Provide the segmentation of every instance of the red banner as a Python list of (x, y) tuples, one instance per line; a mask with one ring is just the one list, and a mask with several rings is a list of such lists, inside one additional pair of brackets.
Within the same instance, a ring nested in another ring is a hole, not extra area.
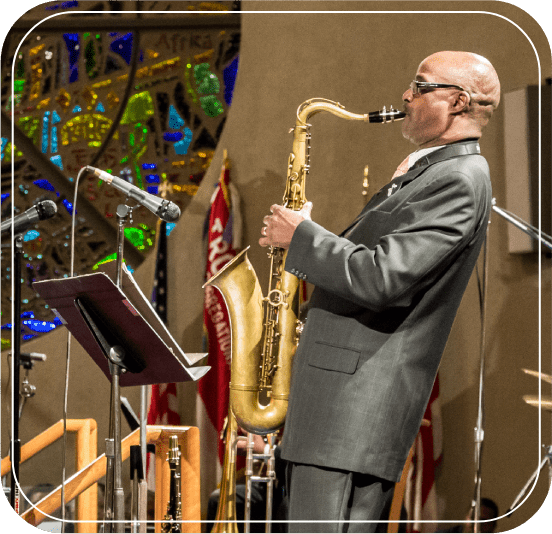
[[(209, 286), (205, 289), (204, 323), (208, 345), (208, 364), (212, 368), (198, 383), (198, 392), (204, 404), (211, 423), (220, 435), (228, 409), (231, 353), (231, 341), (230, 322), (224, 301), (219, 291)], [(208, 216), (207, 243), (206, 279), (210, 278), (221, 270), (236, 254), (233, 244), (233, 221), (231, 199), (229, 170), (225, 164), (222, 169), (219, 183), (212, 197), (210, 212)], [(218, 449), (219, 462), (223, 464), (224, 452), (224, 445), (219, 438)]]
[(178, 413), (176, 385), (174, 382), (169, 384), (155, 384), (151, 386), (151, 394), (150, 405), (147, 417), (147, 425), (159, 425), (180, 426), (180, 417)]

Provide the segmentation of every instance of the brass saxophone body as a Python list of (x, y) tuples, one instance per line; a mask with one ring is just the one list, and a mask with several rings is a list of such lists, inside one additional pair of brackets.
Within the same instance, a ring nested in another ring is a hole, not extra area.
[[(247, 248), (239, 254), (205, 284), (217, 288), (221, 293), (228, 309), (232, 339), (231, 362), (230, 406), (239, 426), (252, 433), (264, 435), (274, 432), (283, 426), (288, 404), (292, 362), (299, 340), (299, 330), (300, 280), (284, 270), (287, 252), (280, 248), (271, 247), (269, 252), (270, 264), (268, 294), (264, 297), (256, 274), (247, 256)], [(341, 104), (324, 99), (317, 98), (305, 101), (298, 108), (291, 153), (289, 157), (286, 184), (282, 206), (298, 212), (306, 202), (305, 183), (309, 170), (310, 129), (309, 118), (320, 112), (328, 112), (348, 120), (385, 123), (403, 119), (406, 114), (392, 108), (365, 114), (356, 114), (346, 111)]]
[(161, 527), (162, 533), (181, 533), (181, 522), (182, 518), (181, 507), (181, 475), (180, 471), (181, 465), (181, 453), (178, 444), (178, 436), (169, 436), (169, 443), (168, 459), (170, 470), (170, 494), (165, 517)]
[(238, 430), (236, 421), (229, 408), (229, 412), (224, 431), (225, 453), (220, 487), (219, 500), (214, 525), (211, 531), (213, 533), (237, 534), (239, 531), (237, 523), (236, 502), (236, 466)]

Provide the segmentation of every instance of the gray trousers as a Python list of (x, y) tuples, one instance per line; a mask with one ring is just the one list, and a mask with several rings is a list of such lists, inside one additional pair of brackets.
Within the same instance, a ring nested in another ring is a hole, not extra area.
[(289, 514), (288, 519), (301, 522), (289, 523), (289, 533), (369, 533), (376, 532), (383, 510), (389, 508), (393, 495), (394, 483), (371, 475), (289, 462), (286, 474), (286, 483), (289, 500)]

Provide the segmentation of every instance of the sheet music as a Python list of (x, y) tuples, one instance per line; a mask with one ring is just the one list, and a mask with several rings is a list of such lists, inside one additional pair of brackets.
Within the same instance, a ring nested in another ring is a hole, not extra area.
[[(123, 293), (128, 296), (133, 306), (137, 311), (155, 330), (173, 354), (182, 356), (190, 366), (208, 355), (205, 353), (184, 353), (156, 312), (150, 302), (145, 296), (133, 276), (123, 262), (122, 287)], [(112, 261), (102, 265), (104, 272), (109, 275), (112, 280), (116, 281), (116, 262)]]

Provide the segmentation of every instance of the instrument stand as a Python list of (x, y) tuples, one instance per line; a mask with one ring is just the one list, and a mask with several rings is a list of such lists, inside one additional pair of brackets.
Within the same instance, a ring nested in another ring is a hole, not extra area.
[[(276, 477), (275, 470), (275, 434), (268, 434), (268, 444), (265, 449), (266, 453), (254, 453), (254, 439), (252, 433), (248, 433), (247, 437), (246, 472), (245, 470), (246, 482), (244, 518), (244, 530), (245, 534), (250, 534), (251, 503), (252, 482), (262, 482), (266, 483), (266, 528), (265, 532), (269, 534), (271, 530), (272, 513), (274, 482)], [(265, 476), (254, 475), (253, 464), (253, 459), (264, 459), (267, 463), (267, 471)]]
[[(506, 517), (512, 515), (516, 507), (524, 496), (531, 485), (537, 477), (540, 472), (548, 462), (549, 466), (549, 482), (552, 483), (552, 446), (549, 446), (545, 455), (540, 465), (534, 472), (513, 502), (506, 513)], [(542, 448), (547, 448), (544, 444)]]
[(482, 286), (480, 291), (481, 307), (481, 326), (479, 379), (478, 412), (476, 426), (474, 430), (474, 444), (475, 478), (474, 497), (472, 503), (473, 517), (474, 519), (473, 532), (476, 533), (480, 532), (481, 500), (482, 451), (484, 439), (484, 424), (485, 420), (484, 405), (484, 394), (485, 364), (486, 330), (486, 313), (487, 289), (488, 267), (487, 257), (488, 245), (488, 230), (483, 245), (483, 277)]
[[(484, 276), (483, 287), (481, 292), (482, 306), (482, 330), (480, 354), (479, 389), (478, 415), (476, 428), (474, 430), (475, 454), (475, 466), (476, 464), (474, 498), (472, 502), (472, 506), (474, 522), (474, 533), (480, 532), (479, 528), (481, 495), (481, 462), (484, 437), (484, 380), (485, 360), (486, 308), (486, 296), (487, 276), (488, 272), (487, 265), (487, 248), (488, 234), (483, 249), (484, 257), (483, 278)], [(492, 198), (492, 210), (500, 215), (519, 229), (548, 248), (552, 249), (552, 238), (546, 234), (543, 233), (519, 217), (501, 208), (496, 205), (496, 199)]]
[(20, 372), (21, 336), (21, 259), (23, 252), (23, 239), (22, 235), (16, 235), (14, 239), (14, 272), (12, 273), (14, 286), (13, 303), (14, 307), (13, 326), (12, 377), (12, 428), (11, 447), (10, 451), (12, 467), (10, 497), (10, 503), (15, 512), (19, 515), (20, 502), (19, 477), (21, 443), (19, 433)]
[[(516, 215), (496, 205), (496, 199), (492, 198), (492, 210), (500, 215), (509, 222), (538, 242), (552, 251), (552, 237), (544, 233), (528, 223)], [(527, 491), (530, 486), (547, 463), (549, 464), (549, 486), (552, 485), (552, 446), (543, 445), (544, 448), (547, 448), (547, 452), (539, 466), (531, 476), (506, 513), (507, 517), (513, 513), (515, 508)]]

